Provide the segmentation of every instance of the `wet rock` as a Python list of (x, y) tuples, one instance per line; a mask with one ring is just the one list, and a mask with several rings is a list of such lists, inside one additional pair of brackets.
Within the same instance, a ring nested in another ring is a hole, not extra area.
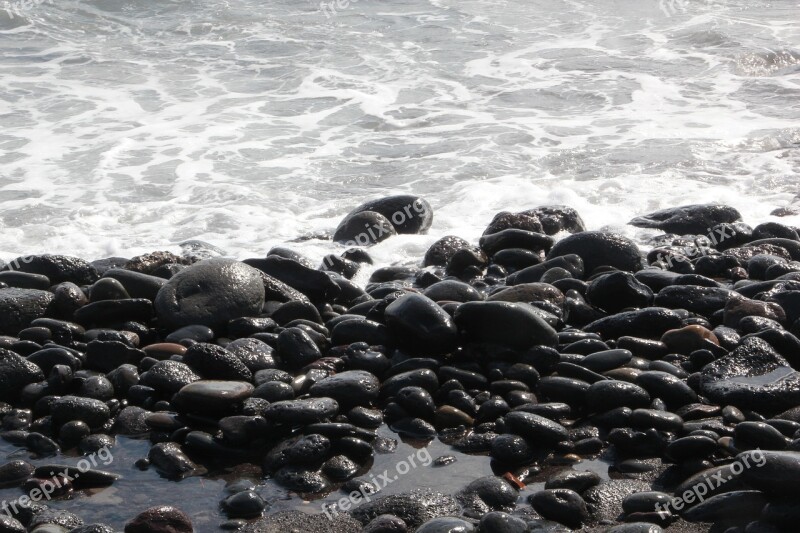
[(582, 496), (585, 501), (593, 519), (598, 520), (609, 520), (614, 521), (618, 518), (623, 500), (632, 494), (639, 492), (650, 491), (650, 485), (642, 481), (625, 479), (626, 480), (608, 480), (585, 491)]
[(148, 459), (153, 466), (164, 476), (170, 479), (179, 479), (204, 473), (205, 469), (199, 466), (195, 463), (186, 455), (178, 444), (173, 442), (157, 443), (152, 446), (148, 454)]
[(275, 368), (278, 365), (274, 355), (275, 350), (271, 346), (264, 342), (254, 338), (242, 338), (233, 341), (225, 346), (225, 349), (236, 357), (253, 373), (265, 369)]
[(276, 482), (288, 489), (294, 491), (301, 493), (317, 493), (322, 492), (328, 489), (330, 485), (328, 481), (320, 472), (303, 467), (291, 465), (287, 465), (277, 470), (273, 476)]
[(189, 384), (202, 379), (189, 366), (184, 363), (170, 360), (164, 360), (156, 363), (147, 371), (141, 374), (140, 379), (141, 384), (152, 388), (159, 392), (166, 394), (172, 394), (176, 393)]
[(23, 460), (13, 460), (11, 461), (0, 465), (0, 487), (11, 487), (18, 486), (33, 473), (34, 469), (33, 465)]
[(190, 518), (184, 513), (175, 507), (167, 506), (158, 506), (147, 509), (125, 525), (125, 533), (193, 533), (194, 531)]
[(473, 524), (461, 519), (453, 517), (443, 517), (439, 518), (435, 518), (426, 522), (416, 529), (416, 533), (470, 533), (475, 531)]
[(378, 243), (392, 236), (398, 234), (392, 224), (386, 217), (379, 213), (372, 211), (359, 211), (347, 215), (340, 223), (336, 229), (333, 236), (333, 241), (353, 246), (366, 246)]
[(118, 434), (125, 435), (139, 435), (148, 432), (149, 428), (146, 423), (146, 419), (150, 412), (140, 407), (132, 406), (128, 406), (121, 410), (115, 419), (114, 429)]
[(741, 479), (751, 488), (760, 490), (768, 494), (778, 496), (792, 493), (794, 485), (791, 480), (796, 480), (800, 470), (800, 453), (787, 451), (768, 451), (753, 450), (740, 453), (735, 460), (742, 466)]
[(319, 359), (322, 355), (320, 349), (308, 333), (304, 330), (298, 327), (291, 327), (284, 330), (278, 335), (277, 346), (277, 352), (280, 357), (286, 364), (292, 368), (298, 369), (310, 364)]
[(11, 335), (17, 335), (21, 330), (30, 326), (31, 322), (48, 314), (50, 308), (55, 297), (51, 292), (35, 289), (9, 288), (0, 288), (0, 334)]
[(427, 251), (423, 260), (423, 266), (443, 266), (447, 265), (457, 251), (463, 248), (470, 248), (471, 246), (469, 242), (459, 237), (453, 236), (445, 236), (433, 243)]
[(83, 525), (83, 521), (77, 516), (65, 510), (46, 509), (34, 514), (28, 526), (31, 531), (41, 531), (48, 526), (57, 526), (69, 530)]
[(486, 514), (481, 518), (478, 530), (495, 533), (524, 533), (528, 531), (528, 525), (523, 519), (503, 512), (491, 512)]
[(742, 408), (771, 411), (780, 411), (800, 404), (800, 374), (791, 367), (786, 360), (775, 352), (770, 345), (761, 339), (753, 337), (745, 340), (741, 345), (728, 355), (712, 362), (703, 368), (700, 380), (700, 386), (703, 394), (722, 405), (732, 405)]
[(701, 235), (709, 233), (714, 226), (725, 223), (731, 223), (741, 220), (741, 215), (737, 210), (729, 206), (714, 204), (699, 204), (665, 209), (632, 219), (629, 224), (638, 227), (659, 229), (667, 233), (695, 235)]
[(577, 211), (570, 207), (561, 205), (551, 205), (549, 206), (543, 206), (523, 212), (525, 214), (532, 216), (536, 216), (539, 220), (545, 232), (549, 235), (553, 235), (562, 231), (566, 231), (570, 233), (577, 233), (585, 231), (585, 225)]
[(249, 490), (245, 490), (232, 495), (222, 501), (222, 507), (228, 517), (235, 518), (254, 518), (260, 516), (266, 507), (266, 503), (256, 492)]
[(493, 301), (491, 302), (468, 302), (460, 305), (456, 310), (454, 317), (456, 325), (464, 338), (471, 342), (499, 344), (519, 349), (526, 349), (536, 345), (541, 345), (554, 347), (559, 343), (555, 330), (549, 325), (527, 304)]
[(10, 516), (5, 514), (0, 514), (0, 532), (5, 533), (24, 533), (27, 531), (24, 525), (16, 519)]
[(451, 352), (456, 346), (457, 340), (457, 333), (456, 328), (450, 316), (445, 311), (429, 298), (418, 294), (408, 294), (399, 298), (387, 306), (384, 313), (385, 320), (394, 342), (418, 353), (434, 354)]
[(106, 326), (128, 321), (147, 322), (153, 318), (154, 312), (152, 301), (145, 299), (132, 299), (121, 300), (106, 300), (94, 302), (81, 307), (74, 312), (74, 320), (83, 326)]
[(767, 502), (761, 493), (757, 491), (734, 491), (716, 495), (694, 506), (682, 513), (682, 518), (689, 522), (702, 522), (706, 523), (717, 522), (744, 522), (757, 519)]
[(43, 371), (35, 364), (21, 357), (17, 354), (4, 348), (0, 348), (0, 400), (5, 401), (16, 401), (23, 388), (28, 384), (43, 381), (45, 377)]
[(381, 515), (369, 522), (363, 529), (362, 533), (406, 533), (408, 530), (406, 523), (401, 518), (391, 515)]
[(427, 232), (433, 220), (433, 209), (427, 201), (420, 197), (413, 195), (395, 195), (369, 201), (362, 204), (353, 210), (350, 214), (368, 211), (379, 213), (385, 217), (394, 227), (398, 234), (418, 234)]
[(264, 411), (264, 417), (268, 420), (285, 424), (298, 425), (305, 425), (333, 418), (338, 412), (339, 407), (336, 401), (331, 398), (320, 397), (320, 398), (281, 401), (270, 404)]
[(103, 402), (95, 399), (72, 396), (64, 396), (52, 402), (50, 406), (50, 410), (53, 422), (57, 426), (63, 425), (67, 422), (74, 420), (79, 420), (84, 422), (92, 428), (99, 428), (110, 419), (110, 408)]
[(608, 411), (620, 407), (640, 408), (648, 406), (650, 402), (650, 395), (642, 388), (634, 384), (621, 381), (610, 380), (593, 383), (589, 388), (587, 392), (587, 405), (595, 412), (599, 412)]
[(504, 250), (514, 249), (530, 251), (538, 255), (540, 251), (549, 251), (555, 241), (550, 237), (544, 234), (515, 228), (510, 228), (498, 232), (482, 236), (479, 241), (480, 248), (489, 256), (492, 257)]
[(693, 285), (673, 285), (660, 290), (654, 300), (654, 305), (671, 309), (684, 309), (708, 317), (717, 311), (724, 309), (729, 302), (743, 299), (741, 295), (729, 289), (714, 287), (704, 287)]
[(604, 339), (614, 339), (624, 336), (631, 336), (649, 339), (659, 339), (668, 330), (681, 328), (684, 324), (679, 314), (666, 308), (656, 307), (652, 307), (644, 309), (624, 312), (599, 319), (584, 327), (583, 331), (600, 334)]
[(537, 450), (532, 447), (523, 437), (511, 434), (503, 434), (498, 436), (491, 441), (491, 457), (501, 464), (513, 466), (523, 466), (532, 463), (537, 457)]
[(733, 328), (738, 328), (741, 320), (750, 317), (760, 317), (769, 319), (781, 323), (785, 323), (786, 317), (784, 310), (776, 303), (756, 301), (754, 300), (741, 299), (728, 302), (724, 309), (723, 321), (724, 325)]
[(579, 471), (568, 469), (559, 472), (548, 478), (545, 484), (545, 489), (569, 489), (577, 493), (581, 493), (600, 483), (601, 479), (597, 473), (588, 470), (584, 471)]
[(556, 521), (572, 528), (579, 528), (583, 524), (589, 520), (589, 513), (585, 502), (581, 496), (575, 492), (569, 489), (546, 489), (538, 492), (531, 496), (530, 502), (534, 509), (544, 518)]
[(379, 379), (369, 372), (358, 370), (353, 370), (340, 373), (324, 379), (310, 387), (309, 394), (316, 397), (331, 397), (344, 409), (358, 405), (368, 405), (377, 398), (380, 385)]
[(519, 490), (504, 478), (493, 476), (486, 476), (474, 480), (456, 494), (456, 499), (464, 508), (464, 515), (477, 518), (491, 511), (510, 511), (514, 506), (519, 494)]
[(112, 279), (117, 281), (132, 298), (145, 298), (154, 301), (159, 291), (167, 281), (163, 278), (138, 272), (117, 268), (111, 268), (102, 275), (106, 279)]
[(454, 280), (443, 280), (428, 287), (423, 294), (427, 297), (434, 301), (454, 301), (458, 302), (479, 301), (484, 299), (483, 295), (469, 284)]
[(196, 324), (213, 327), (223, 325), (233, 318), (258, 315), (264, 303), (264, 286), (260, 274), (254, 269), (240, 262), (222, 258), (213, 258), (198, 262), (183, 270), (171, 278), (159, 291), (154, 304), (160, 323), (172, 328)]
[(555, 244), (548, 254), (548, 259), (571, 254), (576, 254), (583, 260), (585, 271), (590, 273), (600, 266), (610, 266), (623, 271), (636, 272), (642, 268), (642, 261), (639, 250), (634, 242), (620, 235), (595, 231), (587, 231), (568, 236)]
[(240, 359), (221, 346), (207, 343), (195, 343), (188, 347), (183, 359), (184, 363), (188, 365), (201, 376), (210, 379), (248, 381), (252, 379), (252, 373)]
[(646, 285), (638, 281), (633, 274), (626, 272), (614, 272), (597, 277), (589, 286), (586, 292), (586, 298), (589, 303), (610, 313), (615, 313), (627, 308), (636, 308), (647, 307), (653, 303), (653, 291)]
[(503, 211), (496, 214), (485, 230), (483, 235), (490, 235), (508, 229), (518, 229), (538, 233), (543, 233), (543, 228), (540, 222), (536, 216), (522, 213), (512, 213)]
[(559, 423), (538, 415), (522, 411), (513, 411), (504, 416), (505, 424), (511, 432), (520, 435), (532, 443), (542, 446), (553, 446), (559, 442), (564, 441), (569, 439), (569, 435), (566, 429)]
[(669, 408), (675, 409), (698, 401), (697, 394), (684, 381), (672, 374), (666, 372), (653, 370), (639, 373), (636, 379), (636, 384), (643, 388), (654, 398), (659, 398), (665, 402)]
[(99, 277), (95, 268), (83, 259), (68, 256), (45, 254), (47, 255), (19, 257), (3, 265), (2, 271), (14, 271), (42, 275), (47, 277), (53, 285), (65, 282), (70, 282), (80, 285), (94, 283)]
[(200, 380), (184, 386), (173, 398), (172, 403), (180, 411), (209, 416), (220, 417), (231, 414), (236, 414), (245, 400), (251, 396), (254, 389), (252, 384), (245, 382), (232, 381)]

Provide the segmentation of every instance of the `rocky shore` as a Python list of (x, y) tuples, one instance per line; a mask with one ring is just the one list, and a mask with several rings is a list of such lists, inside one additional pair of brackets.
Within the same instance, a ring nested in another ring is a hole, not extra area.
[[(274, 512), (251, 481), (230, 482), (220, 505), (223, 529), (253, 532), (506, 532), (587, 530), (620, 533), (671, 531), (790, 532), (800, 523), (800, 497), (793, 490), (800, 473), (800, 240), (797, 228), (770, 222), (751, 228), (731, 206), (687, 205), (636, 217), (631, 225), (653, 229), (650, 241), (639, 243), (609, 232), (587, 230), (578, 213), (566, 206), (546, 206), (519, 213), (497, 213), (478, 243), (447, 235), (435, 242), (416, 266), (373, 267), (368, 246), (398, 234), (427, 232), (435, 214), (424, 198), (397, 196), (366, 203), (347, 215), (332, 236), (345, 250), (316, 264), (286, 247), (273, 248), (266, 256), (237, 261), (202, 242), (187, 242), (183, 256), (167, 252), (89, 262), (72, 256), (42, 255), (16, 258), (0, 270), (0, 437), (28, 454), (0, 465), (0, 487), (17, 487), (29, 504), (2, 508), (0, 533), (111, 533), (111, 526), (85, 523), (78, 514), (35, 500), (32, 493), (58, 486), (47, 499), (65, 499), (116, 484), (120, 477), (93, 463), (77, 472), (74, 459), (113, 452), (117, 436), (149, 440), (151, 450), (134, 465), (173, 480), (204, 476), (217, 462), (258, 464), (262, 483), (275, 484), (300, 502), (338, 493), (341, 506)], [(379, 495), (372, 467), (377, 454), (392, 455), (401, 439), (421, 450), (436, 438), (454, 452), (413, 468), (439, 468), (442, 476), (461, 467), (456, 455), (484, 456), (495, 475), (479, 476), (455, 492), (433, 484), (400, 494)], [(126, 533), (200, 531), (186, 512), (154, 500), (150, 509), (130, 509)], [(611, 465), (605, 476), (582, 465), (599, 458)], [(361, 271), (372, 272), (364, 288), (351, 281)]]

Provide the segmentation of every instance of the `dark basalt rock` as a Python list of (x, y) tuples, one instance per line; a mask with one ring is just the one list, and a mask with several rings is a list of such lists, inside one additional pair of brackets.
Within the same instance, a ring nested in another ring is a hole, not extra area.
[(580, 528), (583, 523), (589, 521), (589, 514), (586, 503), (580, 495), (569, 489), (546, 489), (538, 492), (532, 495), (530, 499), (531, 505), (542, 517), (559, 522), (571, 528)]
[(212, 258), (197, 263), (183, 270), (171, 278), (159, 291), (154, 303), (159, 322), (168, 327), (173, 328), (196, 324), (212, 327), (224, 325), (233, 318), (258, 315), (264, 303), (264, 285), (258, 272), (244, 263), (222, 258)]
[(340, 373), (324, 379), (312, 385), (309, 391), (310, 395), (316, 397), (326, 397), (333, 398), (343, 409), (359, 405), (368, 405), (378, 397), (380, 382), (373, 374), (362, 370), (352, 370)]
[(284, 533), (289, 532), (318, 533), (362, 533), (362, 524), (352, 518), (347, 514), (333, 509), (327, 515), (323, 513), (310, 514), (299, 511), (281, 511), (269, 513), (266, 517), (250, 523), (243, 528), (243, 533)]
[(681, 517), (688, 522), (721, 523), (729, 522), (733, 523), (741, 521), (746, 522), (757, 519), (767, 502), (760, 491), (732, 491), (722, 494), (718, 494), (694, 506), (682, 513)]
[(432, 300), (420, 294), (408, 294), (397, 299), (386, 307), (384, 314), (385, 321), (393, 340), (397, 345), (402, 346), (421, 354), (432, 354), (447, 353), (455, 349), (457, 341), (457, 330), (450, 316)]
[(14, 401), (18, 399), (20, 393), (26, 385), (44, 380), (45, 376), (41, 368), (33, 363), (13, 352), (4, 348), (0, 348), (0, 400), (5, 401)]
[(540, 221), (545, 232), (549, 235), (553, 235), (562, 231), (566, 231), (570, 233), (578, 233), (586, 230), (585, 225), (577, 211), (570, 207), (561, 205), (552, 205), (550, 206), (543, 206), (523, 212), (523, 213), (531, 216), (536, 216)]
[(712, 227), (724, 223), (732, 223), (741, 220), (741, 214), (735, 209), (729, 206), (714, 204), (699, 204), (665, 209), (632, 219), (629, 224), (638, 227), (659, 229), (668, 233), (699, 235), (710, 233)]
[(245, 259), (244, 263), (254, 267), (303, 294), (308, 299), (316, 303), (325, 302), (333, 299), (341, 292), (341, 288), (324, 272), (310, 268), (292, 260), (273, 255), (263, 259)]
[(683, 309), (709, 317), (715, 312), (724, 309), (727, 304), (732, 301), (738, 301), (744, 299), (741, 295), (734, 291), (725, 288), (707, 287), (692, 285), (673, 285), (660, 290), (654, 300), (654, 305), (671, 309)]
[(491, 511), (510, 511), (514, 507), (519, 495), (519, 490), (503, 477), (485, 476), (474, 480), (456, 494), (456, 499), (464, 508), (464, 515), (470, 517), (477, 518)]
[(556, 243), (548, 254), (547, 259), (574, 254), (578, 255), (583, 261), (585, 272), (590, 273), (600, 266), (610, 266), (623, 271), (636, 272), (642, 268), (642, 259), (637, 245), (629, 239), (620, 235), (596, 231), (588, 231), (571, 235)]
[(321, 397), (310, 399), (288, 400), (276, 402), (269, 405), (264, 411), (263, 415), (267, 420), (285, 424), (298, 425), (304, 425), (322, 421), (333, 418), (338, 413), (339, 409), (338, 403), (332, 398)]
[(160, 506), (150, 508), (141, 513), (125, 525), (125, 533), (193, 533), (194, 531), (190, 518), (184, 513), (176, 508), (168, 506)]
[(178, 410), (210, 417), (219, 417), (237, 413), (244, 401), (252, 395), (254, 388), (250, 383), (238, 381), (228, 381), (200, 380), (184, 386), (172, 399), (172, 403)]
[(110, 278), (119, 282), (131, 297), (136, 298), (145, 298), (149, 300), (154, 301), (159, 291), (168, 281), (163, 278), (142, 273), (118, 268), (111, 268), (103, 274), (103, 278)]
[(232, 353), (220, 346), (207, 343), (195, 343), (188, 347), (183, 357), (183, 362), (188, 365), (201, 376), (208, 379), (250, 381), (252, 377), (252, 373), (242, 361)]
[(471, 342), (499, 344), (518, 349), (526, 349), (536, 345), (541, 345), (555, 347), (558, 343), (558, 338), (555, 330), (549, 325), (527, 304), (493, 301), (491, 302), (468, 302), (460, 305), (456, 310), (454, 317), (456, 325), (465, 339)]
[(445, 236), (433, 243), (427, 251), (423, 260), (423, 266), (444, 266), (448, 263), (458, 250), (465, 248), (472, 248), (472, 245), (467, 241), (459, 237), (453, 236)]
[(333, 235), (333, 240), (351, 246), (366, 246), (378, 243), (392, 236), (398, 234), (392, 224), (386, 217), (379, 213), (372, 211), (359, 211), (347, 215), (340, 223)]
[(112, 325), (130, 321), (145, 323), (152, 319), (155, 313), (152, 302), (146, 299), (125, 299), (123, 300), (105, 300), (90, 303), (77, 309), (74, 314), (74, 320), (85, 326), (99, 326)]
[(673, 311), (662, 307), (652, 307), (639, 310), (624, 312), (599, 319), (583, 327), (583, 331), (600, 334), (605, 339), (614, 339), (624, 336), (631, 336), (657, 340), (667, 331), (680, 328), (684, 325), (680, 315)]
[(189, 366), (181, 362), (170, 360), (156, 362), (150, 369), (140, 375), (140, 383), (152, 388), (161, 393), (166, 394), (175, 394), (185, 386), (201, 379)]
[(482, 236), (479, 241), (480, 248), (489, 256), (493, 256), (502, 250), (511, 249), (519, 249), (528, 250), (534, 252), (548, 251), (553, 247), (554, 239), (544, 234), (515, 228), (510, 228), (491, 234)]
[(431, 285), (424, 291), (423, 295), (434, 301), (453, 301), (457, 302), (480, 301), (484, 299), (483, 295), (476, 289), (470, 285), (456, 280), (444, 280)]
[(743, 341), (741, 345), (728, 355), (712, 362), (703, 368), (700, 380), (701, 392), (710, 399), (723, 405), (732, 405), (742, 408), (760, 410), (771, 412), (781, 411), (800, 404), (800, 373), (794, 370), (784, 358), (777, 354), (771, 346), (762, 339), (752, 337)]
[(99, 428), (110, 419), (110, 409), (105, 403), (99, 400), (74, 396), (64, 396), (54, 401), (50, 406), (50, 410), (53, 422), (56, 426), (60, 426), (72, 420), (79, 420), (84, 422), (92, 428)]
[(370, 211), (383, 215), (394, 227), (398, 234), (418, 234), (427, 232), (433, 222), (433, 209), (427, 201), (420, 197), (413, 195), (396, 195), (369, 201), (360, 205), (352, 211), (350, 215), (361, 212)]
[(52, 284), (58, 284), (64, 282), (72, 282), (79, 285), (84, 284), (93, 284), (100, 276), (95, 268), (83, 259), (68, 256), (47, 254), (43, 255), (19, 257), (4, 265), (0, 270), (5, 271), (15, 271), (46, 276)]
[(538, 233), (543, 233), (543, 228), (537, 217), (528, 214), (518, 213), (512, 213), (504, 211), (496, 214), (483, 233), (484, 236), (493, 234), (508, 229), (518, 229)]
[(35, 289), (11, 288), (2, 288), (0, 292), (0, 334), (11, 335), (16, 335), (23, 329), (29, 327), (32, 321), (47, 315), (54, 300), (54, 295), (46, 291)]
[(638, 281), (633, 274), (626, 272), (613, 272), (594, 279), (587, 289), (585, 297), (589, 303), (610, 313), (614, 313), (627, 308), (638, 308), (647, 307), (653, 303), (653, 291), (646, 285)]

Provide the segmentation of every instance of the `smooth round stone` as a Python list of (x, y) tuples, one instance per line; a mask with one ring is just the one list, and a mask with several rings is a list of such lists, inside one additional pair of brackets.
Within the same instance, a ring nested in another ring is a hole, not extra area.
[(459, 305), (455, 313), (454, 318), (456, 325), (466, 340), (473, 342), (498, 344), (524, 350), (535, 345), (539, 345), (555, 347), (558, 343), (558, 338), (555, 330), (536, 313), (532, 306), (522, 303), (495, 301), (487, 302), (469, 302)]
[(399, 391), (406, 387), (419, 387), (431, 393), (436, 391), (439, 386), (439, 380), (435, 373), (428, 369), (420, 369), (418, 370), (410, 370), (396, 375), (384, 381), (381, 386), (380, 395), (385, 398), (396, 396)]
[(473, 524), (461, 519), (453, 517), (441, 517), (439, 518), (435, 518), (424, 523), (420, 527), (416, 529), (416, 533), (470, 533), (475, 531)]
[(299, 327), (291, 327), (284, 330), (278, 335), (277, 346), (277, 352), (283, 362), (292, 368), (299, 369), (320, 359), (322, 355), (319, 348), (307, 331)]
[(669, 443), (665, 451), (667, 457), (675, 461), (680, 462), (695, 459), (707, 458), (717, 450), (718, 446), (717, 441), (707, 436), (697, 435), (693, 435), (677, 439)]
[(51, 414), (54, 425), (59, 426), (73, 420), (79, 420), (84, 422), (93, 428), (99, 428), (109, 420), (110, 416), (110, 409), (105, 403), (99, 400), (74, 396), (64, 396), (53, 401), (50, 406)]
[(566, 404), (572, 407), (582, 407), (586, 401), (586, 395), (591, 385), (584, 381), (576, 379), (556, 376), (548, 376), (541, 379), (539, 386), (539, 390), (544, 397), (553, 402), (562, 403)]
[(309, 390), (310, 395), (316, 397), (326, 397), (333, 398), (341, 407), (346, 408), (358, 405), (368, 405), (378, 397), (380, 382), (373, 374), (362, 370), (353, 370), (338, 373), (313, 384)]
[(423, 419), (411, 417), (406, 417), (392, 423), (390, 427), (396, 432), (404, 436), (421, 439), (430, 439), (435, 437), (437, 433), (433, 425)]
[(779, 430), (764, 422), (747, 421), (737, 424), (734, 430), (734, 435), (736, 447), (743, 450), (757, 448), (768, 450), (781, 450), (786, 448), (788, 443), (787, 439)]
[(631, 361), (633, 355), (630, 351), (622, 349), (613, 349), (594, 353), (587, 355), (577, 363), (584, 367), (595, 372), (605, 372), (623, 366)]
[(295, 394), (292, 385), (278, 381), (270, 381), (261, 384), (254, 390), (253, 397), (256, 398), (261, 398), (270, 402), (274, 402), (294, 399)]
[(50, 306), (54, 299), (53, 293), (44, 290), (16, 288), (1, 288), (0, 293), (0, 335), (16, 335), (22, 330), (30, 326), (33, 321), (46, 315)]
[(793, 494), (793, 488), (800, 473), (800, 452), (778, 451), (766, 451), (752, 450), (743, 452), (736, 457), (736, 461), (744, 465), (746, 460), (751, 467), (743, 470), (741, 476), (748, 486), (762, 491), (768, 494), (779, 496), (787, 494)]
[(502, 533), (525, 533), (528, 529), (528, 524), (520, 518), (504, 512), (495, 511), (482, 515), (478, 529), (483, 532)]
[(659, 398), (665, 402), (669, 408), (674, 409), (698, 402), (697, 394), (681, 379), (669, 373), (660, 371), (649, 370), (641, 373), (636, 377), (636, 384), (646, 390), (653, 397)]
[(653, 428), (662, 431), (678, 432), (683, 426), (683, 421), (680, 416), (670, 412), (652, 409), (635, 409), (628, 420), (632, 428), (643, 429)]
[(598, 267), (603, 266), (611, 266), (623, 271), (636, 272), (642, 268), (642, 261), (638, 246), (632, 241), (620, 235), (596, 231), (585, 231), (567, 237), (557, 242), (550, 251), (547, 257), (548, 259), (573, 254), (578, 255), (583, 261), (586, 273), (590, 273)]
[(229, 381), (201, 380), (184, 386), (174, 397), (172, 402), (178, 410), (209, 416), (217, 416), (235, 413), (244, 401), (251, 396), (254, 389), (252, 384), (245, 382)]
[(427, 297), (434, 301), (453, 301), (458, 302), (481, 301), (485, 298), (477, 289), (466, 283), (455, 280), (445, 280), (432, 284), (422, 293)]
[(322, 474), (316, 471), (290, 465), (281, 468), (273, 474), (276, 482), (288, 489), (301, 493), (317, 493), (328, 489), (329, 483)]
[(658, 339), (668, 330), (683, 326), (683, 318), (678, 312), (662, 307), (649, 307), (642, 309), (622, 312), (598, 319), (585, 326), (583, 330), (587, 332), (600, 334), (604, 339), (614, 339), (624, 336), (632, 336), (653, 339)]
[(569, 432), (559, 423), (538, 415), (521, 411), (513, 411), (504, 416), (504, 421), (507, 427), (513, 432), (538, 445), (549, 446), (553, 446), (559, 442), (569, 440)]
[(549, 478), (545, 484), (545, 489), (569, 489), (575, 492), (580, 493), (600, 483), (601, 479), (597, 473), (592, 471), (579, 471), (568, 469), (559, 472)]
[(748, 490), (742, 490), (718, 494), (684, 511), (681, 516), (685, 520), (689, 522), (749, 521), (757, 519), (767, 502), (762, 493), (758, 491)]
[(174, 442), (162, 442), (152, 446), (148, 453), (147, 459), (161, 474), (169, 479), (179, 479), (204, 472), (204, 470), (196, 464), (186, 455), (178, 444)]
[(252, 373), (239, 358), (221, 346), (207, 343), (195, 343), (188, 347), (183, 359), (184, 363), (188, 365), (203, 377), (212, 378), (220, 380), (248, 381), (252, 379)]
[(170, 328), (175, 328), (195, 324), (210, 326), (222, 325), (234, 318), (259, 315), (264, 303), (264, 283), (258, 270), (238, 261), (222, 258), (211, 258), (196, 263), (184, 269), (172, 277), (159, 291), (153, 303), (160, 322)]
[(354, 476), (359, 469), (358, 465), (345, 455), (337, 455), (326, 461), (322, 467), (322, 471), (327, 478), (333, 481), (344, 481)]
[(20, 393), (26, 385), (37, 382), (43, 381), (45, 378), (43, 371), (40, 367), (15, 353), (4, 348), (0, 348), (0, 401), (17, 401)]
[(628, 514), (635, 513), (647, 513), (655, 511), (658, 507), (663, 508), (672, 501), (672, 497), (667, 493), (650, 491), (632, 494), (624, 498), (622, 502), (622, 508), (624, 512)]
[(406, 533), (408, 528), (404, 520), (394, 515), (385, 514), (377, 516), (373, 519), (363, 528), (362, 533)]
[(530, 498), (530, 502), (533, 508), (543, 517), (563, 524), (571, 528), (580, 528), (582, 524), (589, 520), (589, 515), (586, 503), (580, 495), (573, 491), (568, 489), (546, 489), (533, 494)]
[(233, 341), (225, 346), (225, 349), (238, 358), (250, 371), (254, 373), (260, 370), (276, 368), (277, 364), (274, 354), (275, 350), (271, 346), (264, 342), (254, 338), (241, 338)]
[(456, 327), (451, 317), (431, 299), (419, 294), (407, 294), (390, 303), (384, 311), (384, 319), (392, 337), (398, 344), (417, 353), (426, 354), (448, 353), (456, 347), (458, 338)]
[(642, 388), (634, 384), (621, 381), (612, 381), (610, 380), (597, 382), (591, 385), (586, 394), (586, 399), (588, 407), (596, 412), (608, 411), (615, 408), (622, 407), (638, 408), (647, 407), (650, 403), (650, 395)]
[(0, 487), (11, 487), (20, 485), (33, 473), (34, 469), (33, 465), (23, 460), (14, 460), (0, 465)]
[(254, 518), (260, 516), (266, 507), (264, 500), (256, 493), (250, 490), (246, 490), (232, 495), (222, 501), (222, 505), (225, 512), (230, 518)]
[(139, 514), (132, 520), (125, 525), (124, 533), (193, 533), (194, 531), (190, 518), (184, 513), (175, 507), (167, 506), (159, 506), (157, 507), (152, 507)]
[(268, 420), (285, 424), (298, 425), (305, 425), (321, 421), (332, 418), (338, 413), (339, 405), (333, 398), (321, 397), (319, 398), (290, 400), (275, 402), (266, 407), (263, 416)]
[(586, 291), (586, 300), (593, 305), (609, 313), (615, 313), (627, 308), (640, 308), (650, 306), (653, 301), (653, 292), (648, 286), (636, 279), (634, 275), (628, 272), (614, 272), (600, 276), (592, 281)]
[(141, 384), (152, 388), (161, 393), (168, 394), (172, 394), (176, 393), (186, 386), (201, 379), (187, 364), (181, 362), (169, 360), (164, 360), (156, 363), (145, 372), (141, 374), (140, 379)]
[(520, 466), (528, 464), (534, 460), (537, 456), (536, 452), (523, 437), (516, 435), (508, 434), (504, 434), (498, 436), (491, 441), (491, 456), (501, 464), (516, 466)]

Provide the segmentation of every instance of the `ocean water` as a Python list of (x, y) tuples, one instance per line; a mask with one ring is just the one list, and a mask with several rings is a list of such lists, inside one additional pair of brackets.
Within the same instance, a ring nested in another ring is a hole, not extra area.
[[(641, 239), (648, 233), (625, 225), (631, 217), (656, 209), (695, 202), (723, 202), (737, 207), (751, 225), (770, 220), (800, 225), (800, 217), (776, 219), (768, 214), (800, 192), (800, 5), (796, 0), (348, 0), (323, 5), (311, 0), (159, 0), (29, 0), (0, 2), (0, 259), (35, 253), (66, 253), (90, 259), (170, 248), (187, 239), (204, 239), (236, 257), (261, 256), (271, 247), (305, 235), (331, 231), (350, 209), (365, 200), (399, 192), (419, 193), (433, 205), (436, 217), (428, 235), (394, 237), (371, 249), (380, 264), (417, 261), (432, 242), (447, 233), (475, 240), (496, 212), (556, 203), (575, 206), (591, 229), (608, 228)], [(340, 246), (314, 238), (291, 246), (317, 260)]]

